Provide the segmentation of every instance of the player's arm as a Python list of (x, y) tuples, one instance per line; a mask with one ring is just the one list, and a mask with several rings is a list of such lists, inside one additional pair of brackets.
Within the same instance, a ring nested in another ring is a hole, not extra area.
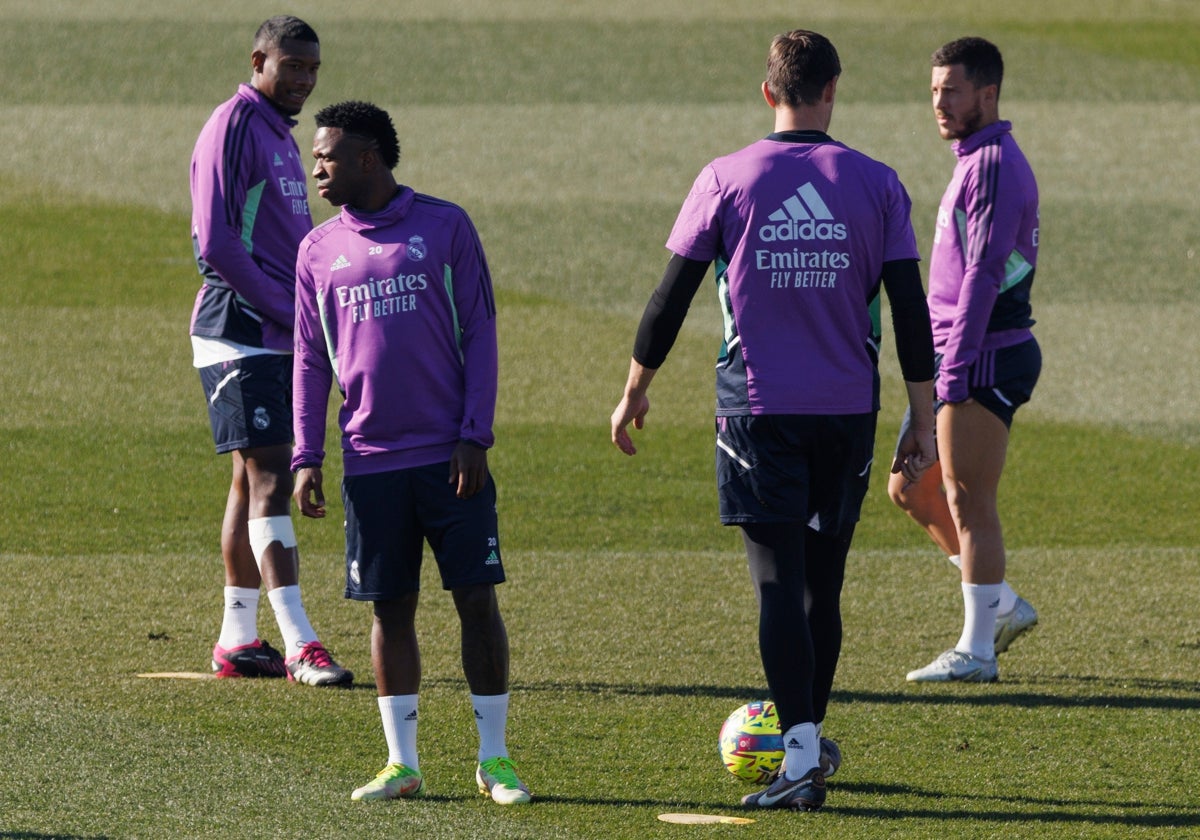
[(649, 409), (648, 388), (658, 368), (663, 364), (677, 337), (694, 297), (708, 270), (709, 261), (694, 260), (674, 254), (669, 262), (661, 282), (652, 295), (644, 311), (635, 340), (633, 355), (623, 396), (610, 418), (612, 442), (626, 454), (633, 455), (637, 452), (626, 428), (631, 422), (637, 430), (643, 428), (645, 416)]
[(988, 158), (963, 184), (967, 192), (965, 230), (963, 239), (964, 271), (954, 323), (946, 343), (937, 388), (939, 397), (949, 402), (961, 402), (969, 398), (968, 368), (978, 358), (1005, 275), (1006, 263), (1016, 244), (1020, 197), (1013, 178), (1004, 179), (999, 159)]
[(917, 481), (936, 459), (933, 379), (935, 365), (931, 326), (927, 302), (922, 284), (917, 259), (886, 261), (882, 271), (882, 282), (889, 301), (898, 359), (908, 396), (912, 420), (905, 438), (900, 441), (891, 471), (903, 473), (907, 481)]
[(291, 325), (294, 315), (293, 301), (285, 289), (266, 275), (252, 258), (243, 240), (242, 214), (248, 199), (254, 198), (254, 192), (266, 189), (266, 183), (251, 184), (250, 153), (246, 153), (226, 167), (223, 133), (215, 142), (215, 148), (198, 148), (192, 167), (192, 201), (195, 208), (193, 234), (198, 257), (206, 263), (241, 297), (266, 318), (285, 326)]
[(305, 250), (302, 245), (297, 264), (297, 302), (294, 322), (293, 391), (293, 419), (295, 438), (291, 467), (296, 473), (293, 498), (303, 515), (318, 518), (325, 515), (322, 468), (324, 458), (325, 426), (333, 373), (316, 299), (315, 286), (304, 258)]
[(488, 264), (476, 230), (465, 212), (453, 246), (452, 263), (453, 288), (458, 319), (460, 348), (464, 367), (464, 412), (459, 434), (460, 440), (451, 458), (449, 482), (456, 485), (456, 494), (461, 498), (468, 498), (484, 488), (488, 474), (487, 450), (494, 444), (493, 426), (498, 387), (498, 355), (494, 293)]

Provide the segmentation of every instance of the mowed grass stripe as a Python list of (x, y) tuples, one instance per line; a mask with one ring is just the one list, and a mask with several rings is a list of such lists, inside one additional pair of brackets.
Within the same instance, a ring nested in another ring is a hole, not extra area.
[[(749, 94), (737, 104), (486, 105), (420, 106), (394, 101), (394, 90), (379, 103), (393, 112), (403, 148), (397, 178), (423, 191), (447, 196), (472, 210), (486, 203), (546, 205), (646, 201), (679, 204), (700, 168), (713, 157), (760, 138), (771, 130), (770, 111)], [(101, 200), (186, 214), (189, 210), (187, 170), (194, 139), (212, 107), (0, 104), (0, 142), (20, 150), (28, 165), (4, 175), (18, 191), (38, 193), (50, 202)], [(1185, 211), (1200, 182), (1200, 174), (1185, 155), (1163, 154), (1164, 150), (1191, 148), (1200, 143), (1200, 106), (1180, 101), (1168, 107), (1143, 103), (1089, 104), (1007, 98), (1004, 110), (1038, 174), (1044, 202), (1102, 202), (1117, 211), (1142, 204), (1159, 204)], [(936, 137), (925, 93), (927, 78), (915, 72), (898, 104), (839, 104), (830, 133), (895, 168), (916, 202), (915, 218), (931, 214), (954, 164), (948, 146)], [(295, 135), (303, 153), (311, 146), (312, 114), (303, 114)], [(463, 131), (463, 124), (487, 126), (486, 140)], [(332, 210), (314, 198), (313, 212), (320, 219)], [(229, 83), (219, 97), (229, 96), (236, 83)], [(1081, 228), (1084, 239), (1099, 235)], [(661, 222), (668, 232), (672, 217)]]

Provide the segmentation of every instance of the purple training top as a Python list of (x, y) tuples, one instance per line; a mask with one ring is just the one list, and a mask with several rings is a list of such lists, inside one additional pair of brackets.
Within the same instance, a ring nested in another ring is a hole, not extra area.
[(249, 346), (291, 351), (294, 314), (294, 269), (298, 243), (313, 227), (307, 199), (306, 172), (290, 130), (297, 124), (279, 113), (261, 93), (248, 84), (241, 84), (235, 96), (215, 109), (198, 137), (191, 162), (192, 232), (196, 260), (204, 282), (197, 295), (190, 328), (191, 335), (221, 338)]
[(345, 475), (360, 475), (446, 462), (461, 439), (492, 446), (498, 363), (494, 301), (490, 275), (479, 238), (467, 214), (456, 205), (401, 187), (383, 211), (369, 215), (344, 206), (340, 214), (314, 229), (301, 243), (296, 263), (296, 309), (293, 396), (296, 440), (292, 468), (323, 465), (326, 415), (331, 384), (335, 381), (344, 398), (339, 412)]
[(666, 246), (681, 257), (715, 262), (719, 298), (725, 318), (725, 338), (717, 367), (717, 415), (772, 414), (860, 414), (877, 410), (876, 367), (878, 316), (873, 311), (884, 261), (918, 259), (907, 193), (892, 169), (816, 131), (775, 134), (711, 163), (700, 172), (678, 216)]
[(943, 354), (937, 384), (937, 397), (954, 403), (969, 397), (968, 369), (982, 351), (1012, 346), (1032, 338), (1030, 294), (1037, 262), (1039, 226), (1038, 188), (1031, 168), (1012, 136), (1010, 122), (1000, 120), (953, 144), (958, 163), (939, 207), (930, 264), (928, 300), (936, 352)]

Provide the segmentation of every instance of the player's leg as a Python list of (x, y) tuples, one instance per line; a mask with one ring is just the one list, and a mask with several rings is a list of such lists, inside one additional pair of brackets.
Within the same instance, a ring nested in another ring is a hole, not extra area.
[(840, 599), (844, 578), (846, 562), (854, 530), (852, 523), (839, 534), (827, 535), (809, 528), (806, 533), (806, 585), (805, 604), (814, 652), (813, 709), (819, 738), (819, 765), (826, 779), (832, 777), (840, 767), (842, 756), (838, 742), (821, 735), (842, 645), (843, 627), (840, 609)]
[(521, 804), (531, 799), (528, 787), (521, 781), (507, 750), (506, 733), (510, 697), (508, 691), (509, 647), (506, 629), (498, 604), (494, 585), (489, 583), (455, 588), (451, 592), (460, 621), (462, 665), (468, 684), (479, 737), (476, 777), (478, 789), (499, 804)]
[(854, 529), (852, 525), (839, 534), (827, 535), (808, 528), (806, 535), (806, 608), (814, 652), (813, 705), (814, 720), (819, 723), (824, 721), (840, 654), (843, 630), (840, 608), (840, 599), (844, 578), (846, 561)]
[(373, 602), (374, 614), (371, 635), (371, 653), (378, 694), (378, 703), (388, 754), (387, 764), (371, 781), (351, 792), (351, 800), (365, 801), (420, 797), (426, 792), (420, 768), (417, 746), (418, 696), (421, 677), (421, 663), (415, 626), (418, 592), (412, 592), (393, 599)]
[(766, 681), (784, 733), (785, 757), (782, 773), (764, 790), (741, 798), (745, 807), (818, 809), (825, 801), (825, 781), (819, 770), (819, 738), (812, 708), (813, 650), (805, 609), (805, 534), (809, 508), (811, 456), (820, 433), (820, 418), (766, 415), (721, 417), (716, 420), (716, 472), (721, 522), (740, 526), (747, 557), (747, 566), (758, 604), (758, 640)]
[(753, 808), (788, 807), (809, 810), (819, 809), (825, 802), (825, 780), (820, 768), (820, 741), (813, 709), (814, 652), (805, 610), (805, 525), (798, 523), (744, 523), (742, 530), (750, 576), (759, 606), (759, 646), (767, 683), (779, 717), (785, 752), (782, 772), (766, 789), (742, 798), (742, 805)]
[(418, 695), (421, 678), (421, 660), (415, 625), (422, 560), (423, 540), (407, 475), (405, 470), (344, 478), (342, 492), (346, 521), (346, 598), (372, 602), (371, 655), (378, 696), (378, 703), (388, 754), (386, 765), (370, 782), (352, 791), (352, 800), (382, 800), (420, 796), (426, 791), (417, 753)]
[(354, 675), (335, 661), (321, 642), (312, 626), (302, 601), (299, 583), (299, 554), (290, 509), (293, 480), (290, 468), (291, 444), (276, 444), (242, 450), (250, 491), (247, 527), (250, 544), (285, 644), (285, 662), (290, 679), (304, 684), (318, 686), (349, 685)]
[(995, 631), (1005, 572), (1005, 552), (997, 501), (998, 487), (1007, 452), (1008, 428), (1002, 420), (974, 399), (963, 403), (945, 404), (938, 413), (939, 454), (948, 503), (958, 532), (961, 551), (964, 610), (963, 630), (955, 647), (945, 652), (929, 665), (908, 674), (908, 681), (994, 681), (997, 677), (995, 657)]
[(510, 698), (508, 691), (509, 667), (509, 646), (506, 628), (498, 603), (495, 586), (505, 580), (498, 529), (496, 484), (490, 474), (482, 490), (467, 498), (457, 498), (455, 487), (446, 481), (448, 465), (443, 463), (418, 472), (423, 484), (422, 498), (426, 501), (422, 517), (423, 526), (438, 563), (444, 589), (450, 590), (460, 623), (461, 663), (468, 685), (479, 738), (475, 779), (479, 792), (501, 805), (528, 803), (532, 794), (519, 776), (507, 749), (506, 736)]
[(247, 445), (250, 433), (247, 427), (242, 385), (245, 360), (233, 360), (200, 368), (199, 373), (206, 400), (214, 443), (218, 454), (230, 454), (232, 475), (223, 516), (220, 542), (224, 569), (223, 612), (221, 629), (212, 653), (212, 667), (218, 677), (283, 677), (286, 673), (283, 656), (268, 644), (258, 639), (257, 616), (261, 576), (251, 548), (247, 523), (250, 500), (249, 482), (244, 460), (239, 450)]
[(943, 486), (940, 464), (936, 462), (917, 482), (909, 482), (901, 473), (889, 474), (888, 495), (892, 502), (924, 529), (934, 543), (949, 557), (955, 557), (960, 554), (956, 527), (949, 508)]

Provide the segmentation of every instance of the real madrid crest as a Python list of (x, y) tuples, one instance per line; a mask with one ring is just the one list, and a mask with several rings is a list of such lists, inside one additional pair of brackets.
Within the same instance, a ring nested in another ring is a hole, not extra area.
[(423, 260), (427, 253), (427, 249), (422, 236), (415, 235), (409, 238), (407, 253), (410, 258), (417, 261)]

